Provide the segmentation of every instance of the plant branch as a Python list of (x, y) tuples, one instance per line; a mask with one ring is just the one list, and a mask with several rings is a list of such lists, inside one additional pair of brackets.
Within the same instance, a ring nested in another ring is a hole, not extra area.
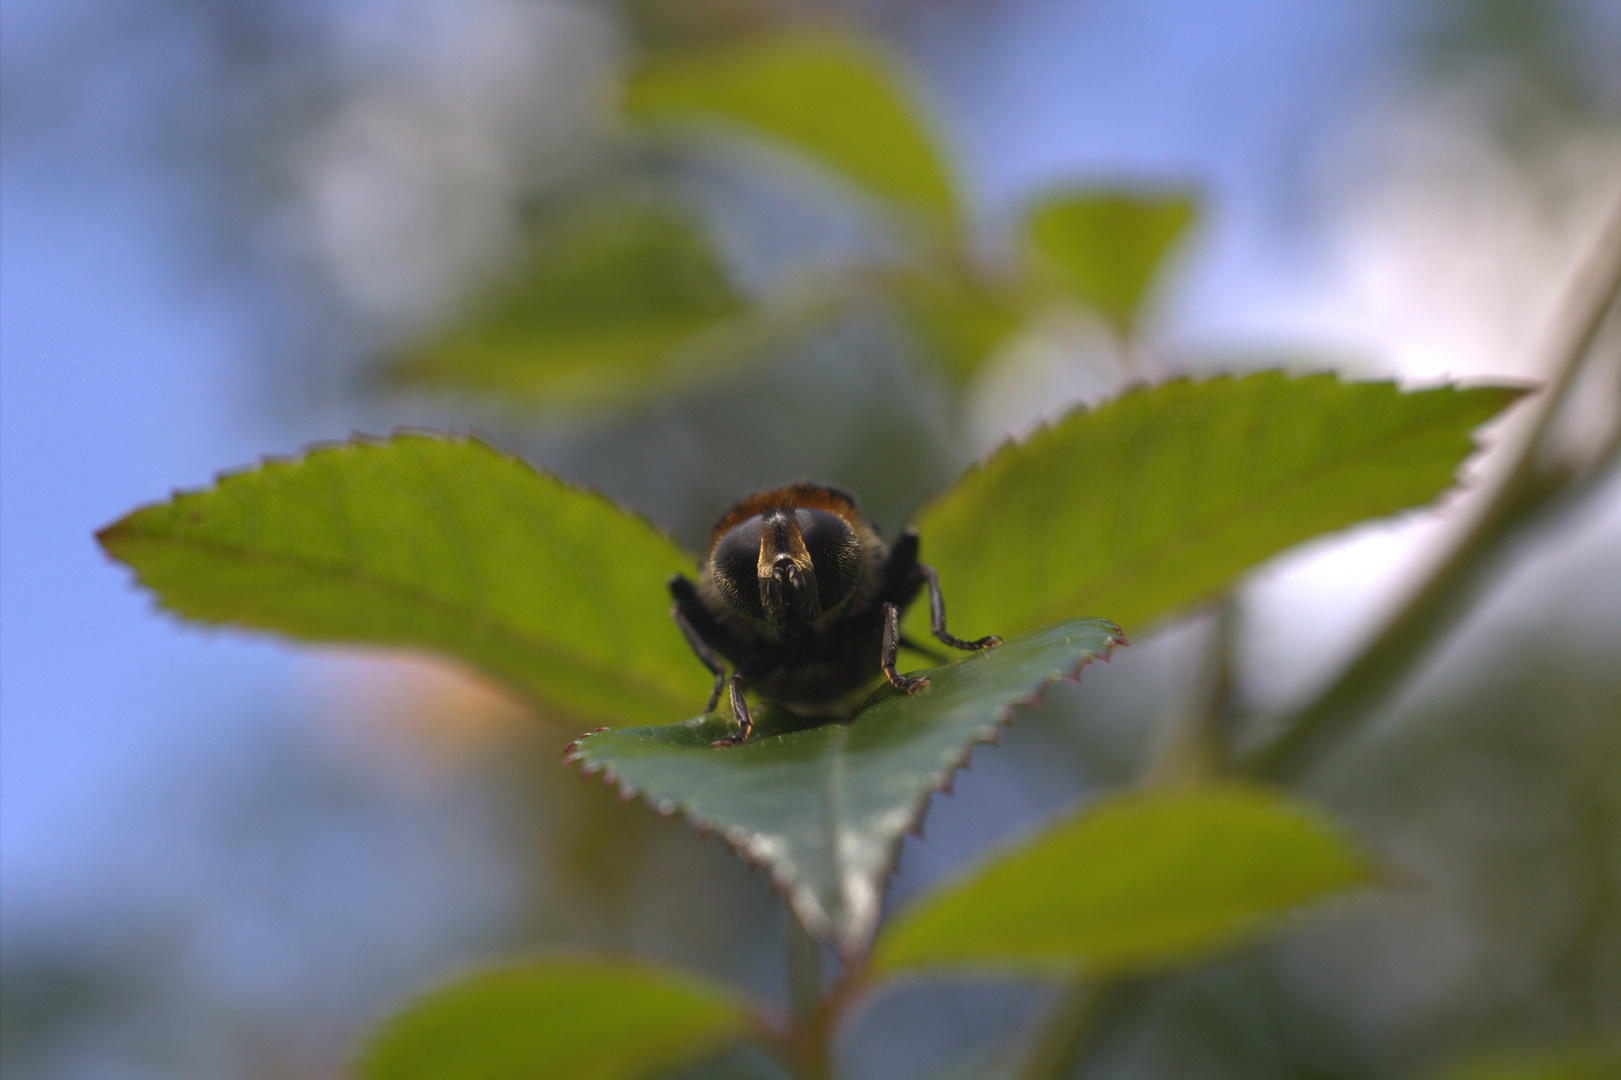
[(1209, 621), (1202, 665), (1186, 704), (1168, 720), (1161, 744), (1143, 782), (1151, 786), (1201, 782), (1222, 772), (1230, 755), (1236, 710), (1235, 650), (1238, 627), (1238, 607), (1236, 595), (1230, 591), (1223, 596)]
[(1535, 403), (1535, 422), (1519, 448), (1512, 467), (1478, 511), (1471, 526), (1379, 634), (1314, 702), (1294, 716), (1284, 733), (1245, 762), (1246, 770), (1281, 782), (1301, 777), (1333, 746), (1359, 724), (1397, 688), (1469, 609), (1496, 558), (1576, 477), (1550, 469), (1543, 459), (1561, 410), (1608, 318), (1621, 301), (1621, 208), (1617, 206), (1572, 288), (1560, 338), (1553, 349), (1552, 382)]
[(827, 1001), (824, 997), (820, 946), (790, 911), (787, 918), (787, 956), (790, 1026), (786, 1042), (791, 1052), (791, 1064), (796, 1075), (804, 1080), (830, 1080), (832, 1075), (831, 1054), (831, 1024), (825, 1014)]
[[(1150, 787), (1194, 783), (1221, 772), (1230, 752), (1235, 699), (1234, 650), (1238, 619), (1237, 597), (1228, 591), (1213, 616), (1203, 667), (1187, 704), (1169, 720), (1164, 741), (1143, 782)], [(1027, 1051), (1016, 1080), (1067, 1080), (1085, 1057), (1096, 1051), (1104, 1032), (1148, 991), (1153, 979), (1116, 978), (1102, 981), (1082, 975), (1068, 983), (1046, 1014)]]
[(866, 956), (853, 960), (830, 982), (824, 984), (821, 966), (822, 947), (790, 913), (787, 948), (790, 1004), (789, 1028), (767, 1039), (768, 1046), (781, 1063), (799, 1080), (830, 1080), (834, 1076), (832, 1046), (834, 1036), (846, 1010), (868, 987)]
[[(1621, 210), (1619, 206), (1574, 285), (1561, 340), (1554, 350), (1553, 381), (1537, 404), (1538, 414), (1509, 471), (1468, 530), (1399, 613), (1315, 703), (1296, 715), (1290, 730), (1247, 762), (1232, 760), (1235, 717), (1232, 650), (1236, 609), (1230, 596), (1223, 604), (1209, 647), (1202, 708), (1196, 706), (1174, 726), (1149, 782), (1173, 782), (1193, 771), (1223, 772), (1235, 766), (1279, 780), (1297, 776), (1393, 690), (1466, 610), (1485, 570), (1533, 516), (1592, 486), (1621, 462), (1621, 424), (1584, 475), (1557, 475), (1542, 462), (1559, 414), (1605, 325), (1621, 303)], [(1097, 1046), (1103, 1032), (1152, 982), (1125, 979), (1100, 984), (1077, 979), (1052, 1006), (1018, 1076), (1019, 1080), (1065, 1080)]]

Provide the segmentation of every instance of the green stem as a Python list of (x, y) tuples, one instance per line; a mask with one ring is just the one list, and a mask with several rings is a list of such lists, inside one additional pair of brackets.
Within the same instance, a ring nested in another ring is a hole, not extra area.
[(795, 1075), (803, 1080), (832, 1080), (831, 1038), (833, 1025), (828, 1013), (830, 995), (824, 993), (820, 946), (793, 915), (788, 914), (787, 951), (788, 984), (791, 1024), (788, 1039)]
[[(1187, 706), (1169, 722), (1165, 740), (1145, 780), (1152, 787), (1196, 782), (1222, 771), (1230, 748), (1235, 696), (1234, 649), (1238, 621), (1236, 599), (1229, 593), (1223, 600), (1214, 621), (1204, 667)], [(1104, 1034), (1140, 1001), (1153, 983), (1147, 979), (1117, 979), (1103, 982), (1083, 977), (1070, 982), (1053, 1005), (1031, 1043), (1017, 1076), (1019, 1080), (1066, 1080), (1100, 1044)]]
[(1150, 787), (1200, 782), (1223, 771), (1231, 751), (1236, 697), (1234, 668), (1239, 606), (1233, 593), (1228, 593), (1222, 600), (1211, 625), (1203, 665), (1185, 707), (1166, 724), (1166, 733), (1145, 778)]
[(1553, 382), (1537, 403), (1536, 421), (1508, 474), (1478, 513), (1472, 525), (1390, 622), (1315, 701), (1293, 717), (1283, 734), (1250, 758), (1245, 767), (1251, 772), (1280, 782), (1299, 778), (1388, 698), (1468, 610), (1498, 556), (1519, 535), (1526, 524), (1568, 486), (1573, 477), (1552, 472), (1543, 460), (1562, 407), (1605, 323), (1621, 300), (1621, 210), (1620, 206), (1601, 233), (1595, 251), (1574, 286), (1566, 339), (1556, 347)]
[(788, 941), (789, 993), (792, 1012), (787, 1030), (775, 1032), (762, 1042), (798, 1080), (833, 1080), (833, 1039), (846, 1009), (868, 989), (868, 970), (864, 954), (848, 961), (838, 976), (824, 984), (821, 971), (821, 946), (791, 917)]
[[(1560, 343), (1553, 382), (1539, 404), (1541, 411), (1510, 472), (1469, 530), (1398, 615), (1319, 699), (1296, 716), (1290, 730), (1240, 767), (1278, 780), (1298, 776), (1399, 684), (1462, 613), (1490, 558), (1503, 548), (1531, 514), (1548, 506), (1575, 478), (1550, 475), (1540, 462), (1560, 409), (1611, 312), (1621, 301), (1621, 211), (1619, 207), (1576, 285), (1567, 341)], [(1235, 766), (1231, 754), (1235, 718), (1232, 650), (1236, 610), (1230, 598), (1223, 606), (1210, 650), (1203, 709), (1195, 708), (1174, 725), (1149, 782), (1162, 783), (1188, 779), (1190, 773), (1220, 773)], [(1152, 984), (1140, 981), (1073, 982), (1050, 1011), (1018, 1076), (1022, 1080), (1065, 1080), (1096, 1047), (1103, 1035)], [(1619, 434), (1601, 457), (1621, 447)]]
[(822, 978), (820, 946), (803, 928), (797, 919), (790, 916), (787, 940), (787, 962), (790, 1011), (796, 1025), (802, 1024), (818, 1010), (822, 998)]

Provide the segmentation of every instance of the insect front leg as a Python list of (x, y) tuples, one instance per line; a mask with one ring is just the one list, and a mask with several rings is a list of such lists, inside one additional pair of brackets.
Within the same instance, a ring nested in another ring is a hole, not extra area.
[(729, 686), (729, 698), (734, 719), (738, 725), (738, 730), (733, 734), (714, 741), (711, 745), (716, 748), (740, 745), (753, 733), (753, 719), (743, 693), (744, 679), (742, 673), (738, 672), (732, 676)]
[(750, 737), (754, 729), (754, 720), (744, 695), (744, 687), (747, 682), (769, 672), (775, 665), (757, 660), (743, 663), (729, 680), (729, 700), (734, 718), (739, 728), (734, 734), (714, 741), (711, 745), (716, 748), (740, 745)]
[(911, 678), (900, 675), (896, 668), (897, 651), (900, 643), (899, 622), (899, 608), (893, 603), (887, 602), (883, 603), (884, 628), (881, 661), (882, 670), (889, 682), (898, 689), (912, 695), (929, 685), (929, 679), (925, 677)]
[(944, 601), (936, 573), (931, 566), (919, 563), (917, 567), (926, 580), (930, 601), (930, 625), (933, 636), (946, 645), (965, 650), (980, 650), (1001, 644), (1001, 639), (993, 634), (971, 641), (960, 639), (950, 634), (945, 628), (946, 617)]

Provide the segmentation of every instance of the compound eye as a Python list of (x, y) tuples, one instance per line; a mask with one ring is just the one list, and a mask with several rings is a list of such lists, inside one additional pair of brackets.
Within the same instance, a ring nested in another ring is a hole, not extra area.
[(861, 557), (859, 542), (851, 526), (837, 515), (822, 510), (799, 508), (794, 511), (801, 536), (814, 568), (821, 608), (824, 612), (832, 610), (845, 600), (853, 590), (860, 575)]
[(765, 618), (760, 596), (757, 572), (763, 516), (756, 515), (733, 527), (716, 542), (710, 557), (713, 582), (722, 598), (734, 609), (756, 618)]

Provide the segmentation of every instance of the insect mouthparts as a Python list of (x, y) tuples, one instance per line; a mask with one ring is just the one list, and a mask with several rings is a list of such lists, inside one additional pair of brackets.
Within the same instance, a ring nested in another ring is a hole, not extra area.
[(770, 565), (769, 576), (761, 575), (759, 580), (762, 604), (769, 617), (775, 615), (774, 622), (790, 616), (803, 620), (814, 618), (816, 605), (811, 602), (814, 597), (814, 586), (805, 573), (788, 554), (778, 554)]

